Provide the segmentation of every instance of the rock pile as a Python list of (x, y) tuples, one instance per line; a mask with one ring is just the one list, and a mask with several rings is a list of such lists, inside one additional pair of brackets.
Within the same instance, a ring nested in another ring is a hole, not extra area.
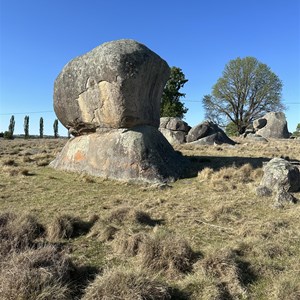
[(171, 144), (181, 144), (186, 142), (186, 135), (187, 135), (190, 128), (187, 123), (183, 121), (179, 118), (167, 117), (164, 117), (160, 118), (160, 123), (159, 130)]
[(187, 164), (186, 160), (177, 153), (158, 130), (161, 97), (164, 86), (169, 77), (170, 69), (166, 62), (144, 45), (132, 40), (118, 40), (101, 45), (89, 52), (70, 61), (63, 69), (56, 79), (54, 89), (54, 109), (60, 121), (75, 137), (68, 142), (60, 154), (51, 164), (54, 168), (79, 172), (86, 172), (92, 175), (116, 179), (153, 182), (169, 181), (179, 177)]

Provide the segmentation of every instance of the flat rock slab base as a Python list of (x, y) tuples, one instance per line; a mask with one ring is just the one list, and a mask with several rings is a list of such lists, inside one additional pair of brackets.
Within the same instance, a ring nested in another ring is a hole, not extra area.
[(175, 151), (162, 134), (155, 128), (151, 126), (138, 126), (131, 129), (116, 129), (80, 136), (70, 139), (55, 160), (51, 162), (50, 166), (56, 169), (89, 174), (95, 176), (126, 181), (157, 183), (173, 181), (181, 177), (189, 165), (189, 161), (184, 157)]

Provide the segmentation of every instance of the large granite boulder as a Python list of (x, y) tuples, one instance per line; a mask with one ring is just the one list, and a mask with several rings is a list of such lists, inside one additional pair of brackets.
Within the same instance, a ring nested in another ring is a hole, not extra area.
[(170, 144), (158, 130), (159, 122), (160, 105), (163, 88), (169, 76), (169, 68), (166, 62), (153, 52), (143, 45), (131, 40), (121, 40), (103, 44), (90, 52), (73, 60), (64, 67), (55, 82), (54, 97), (55, 112), (60, 120), (70, 131), (75, 137), (69, 140), (59, 155), (50, 165), (57, 169), (78, 172), (85, 172), (92, 175), (108, 178), (139, 182), (167, 182), (179, 178), (189, 164), (188, 160), (174, 150)]
[(148, 182), (152, 183), (173, 181), (180, 177), (188, 163), (184, 157), (177, 153), (159, 131), (151, 126), (143, 125), (128, 129), (114, 129), (81, 136), (72, 139), (68, 142), (59, 155), (50, 165), (55, 168), (69, 171), (84, 172), (96, 176), (127, 181), (144, 182)]
[(227, 136), (224, 131), (217, 126), (217, 125), (212, 122), (208, 121), (204, 121), (206, 122), (201, 123), (190, 129), (187, 136), (187, 142), (190, 143), (202, 145), (206, 145), (221, 144), (225, 143), (226, 144), (235, 145), (236, 143)]
[(160, 119), (160, 123), (159, 130), (171, 144), (181, 144), (186, 142), (186, 136), (190, 128), (187, 123), (183, 121), (179, 118), (171, 117), (163, 117), (161, 118)]
[(138, 125), (150, 125), (158, 128), (160, 122), (159, 117), (161, 97), (162, 92), (170, 73), (167, 63), (156, 54), (145, 46), (133, 40), (118, 40), (100, 45), (91, 51), (70, 61), (63, 69), (55, 81), (54, 90), (54, 110), (61, 123), (69, 129), (73, 135), (79, 135), (91, 132), (95, 132), (97, 128), (131, 128)]
[(267, 139), (270, 138), (289, 138), (290, 134), (287, 127), (287, 123), (284, 112), (269, 112), (263, 117), (254, 121), (253, 124), (254, 131), (259, 135)]

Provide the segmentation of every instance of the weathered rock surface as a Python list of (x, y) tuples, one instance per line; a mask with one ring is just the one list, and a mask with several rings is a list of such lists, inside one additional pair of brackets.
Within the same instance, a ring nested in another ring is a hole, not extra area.
[(188, 161), (182, 156), (176, 152), (160, 132), (155, 128), (151, 126), (138, 126), (131, 129), (114, 129), (76, 137), (69, 140), (59, 155), (51, 164), (53, 168), (78, 172), (85, 172), (92, 175), (108, 178), (128, 181), (157, 183), (173, 181), (174, 179), (178, 179), (188, 165)]
[(261, 186), (265, 186), (270, 189), (274, 191), (275, 190), (284, 190), (288, 192), (296, 192), (300, 190), (300, 173), (298, 167), (293, 165), (288, 161), (281, 158), (274, 158), (264, 166), (264, 174), (260, 184)]
[(204, 121), (206, 122), (201, 123), (190, 129), (187, 136), (187, 142), (190, 143), (205, 145), (221, 144), (226, 143), (226, 144), (235, 145), (236, 143), (227, 136), (224, 131), (217, 126), (217, 125), (212, 122), (208, 121)]
[(190, 129), (190, 126), (179, 118), (169, 117), (164, 117), (160, 118), (160, 123), (159, 130), (171, 144), (180, 144), (185, 143), (187, 134)]
[(265, 138), (288, 138), (290, 137), (290, 133), (288, 132), (287, 123), (284, 112), (271, 112), (266, 114), (263, 118), (258, 119), (253, 122), (253, 127), (256, 133), (257, 134), (262, 136)]
[(94, 132), (99, 128), (131, 128), (138, 125), (149, 125), (159, 127), (159, 119), (161, 96), (165, 84), (169, 77), (170, 69), (166, 62), (145, 46), (133, 40), (119, 40), (102, 44), (91, 51), (70, 61), (63, 69), (55, 81), (54, 92), (54, 109), (59, 120), (75, 135), (79, 135)]

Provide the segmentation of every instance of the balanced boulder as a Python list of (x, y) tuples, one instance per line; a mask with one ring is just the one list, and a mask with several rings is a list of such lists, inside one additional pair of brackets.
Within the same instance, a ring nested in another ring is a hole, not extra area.
[(160, 119), (160, 123), (159, 130), (171, 144), (181, 144), (186, 142), (186, 136), (190, 128), (187, 123), (183, 121), (179, 118), (173, 117), (163, 117), (161, 118)]
[(54, 110), (61, 123), (76, 135), (93, 132), (98, 128), (129, 128), (139, 125), (150, 125), (158, 128), (161, 96), (165, 84), (169, 77), (170, 69), (166, 62), (144, 45), (132, 40), (125, 39), (102, 44), (91, 51), (70, 61), (63, 69), (55, 81), (54, 90)]
[(287, 123), (284, 112), (269, 112), (263, 117), (254, 121), (253, 124), (253, 128), (256, 134), (257, 134), (267, 139), (270, 138), (278, 138), (282, 139), (291, 137), (287, 127)]
[(133, 40), (121, 40), (103, 44), (86, 54), (76, 58), (67, 64), (59, 75), (55, 82), (54, 93), (54, 109), (62, 124), (66, 126), (75, 137), (69, 140), (59, 155), (50, 165), (55, 168), (68, 171), (83, 172), (97, 176), (128, 181), (153, 183), (173, 181), (181, 176), (184, 170), (189, 164), (188, 160), (174, 150), (170, 144), (158, 130), (159, 122), (160, 105), (163, 88), (169, 76), (170, 70), (166, 62), (145, 46)]
[(212, 122), (208, 121), (204, 121), (206, 122), (201, 123), (190, 129), (187, 136), (187, 142), (190, 143), (201, 145), (206, 145), (221, 144), (225, 143), (226, 144), (235, 145), (236, 143), (227, 136), (224, 131), (217, 126), (217, 125)]

